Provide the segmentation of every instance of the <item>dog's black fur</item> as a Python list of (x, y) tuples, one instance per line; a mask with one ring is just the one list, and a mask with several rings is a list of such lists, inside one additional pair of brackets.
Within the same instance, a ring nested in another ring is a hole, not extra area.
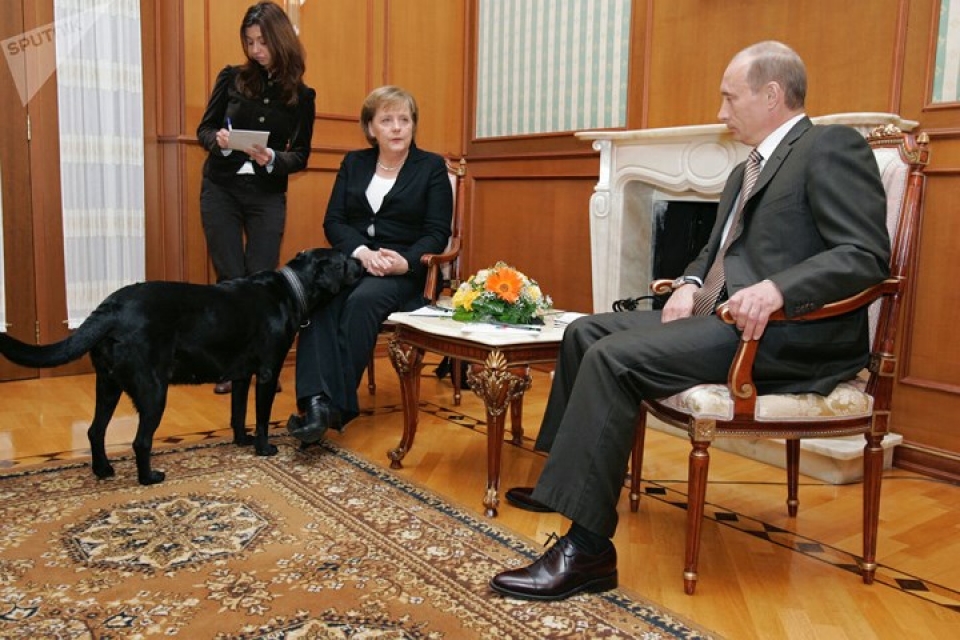
[[(74, 361), (89, 352), (96, 372), (96, 409), (88, 434), (94, 474), (101, 479), (115, 474), (106, 454), (104, 440), (106, 429), (123, 391), (129, 395), (141, 417), (133, 444), (140, 484), (147, 485), (164, 481), (164, 472), (151, 469), (152, 440), (164, 412), (169, 384), (195, 384), (232, 380), (231, 425), (236, 445), (254, 444), (257, 455), (270, 456), (278, 449), (267, 441), (267, 430), (280, 369), (299, 328), (313, 310), (359, 279), (363, 269), (358, 261), (330, 248), (302, 251), (283, 268), (211, 285), (156, 281), (125, 286), (107, 297), (68, 339), (49, 345), (31, 346), (0, 332), (0, 353), (15, 363), (29, 367), (51, 367)], [(252, 375), (257, 375), (255, 437), (248, 435), (245, 426), (247, 399)]]

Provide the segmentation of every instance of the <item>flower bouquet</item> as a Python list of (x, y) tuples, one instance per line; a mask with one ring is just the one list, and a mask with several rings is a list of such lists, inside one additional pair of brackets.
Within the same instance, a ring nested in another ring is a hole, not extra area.
[(493, 267), (479, 271), (459, 286), (452, 299), (454, 308), (453, 319), (458, 321), (475, 322), (492, 322), (508, 324), (543, 324), (543, 315), (552, 308), (552, 301), (550, 297), (543, 294), (537, 282), (503, 262), (497, 262)]

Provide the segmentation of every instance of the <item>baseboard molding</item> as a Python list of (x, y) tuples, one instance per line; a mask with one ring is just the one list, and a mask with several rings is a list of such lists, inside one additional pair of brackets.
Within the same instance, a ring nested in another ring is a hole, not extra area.
[(953, 453), (906, 442), (895, 448), (893, 463), (895, 467), (919, 473), (950, 482), (960, 483), (960, 457)]

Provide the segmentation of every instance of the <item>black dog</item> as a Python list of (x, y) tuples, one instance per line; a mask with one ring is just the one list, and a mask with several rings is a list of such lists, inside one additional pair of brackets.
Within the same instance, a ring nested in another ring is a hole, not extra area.
[[(0, 353), (15, 363), (29, 367), (52, 367), (76, 360), (89, 352), (96, 372), (96, 409), (88, 434), (94, 474), (101, 479), (115, 474), (103, 445), (105, 432), (123, 391), (129, 395), (141, 417), (133, 444), (140, 484), (147, 485), (164, 481), (164, 472), (151, 470), (152, 439), (164, 412), (169, 384), (194, 384), (233, 380), (230, 419), (236, 445), (254, 444), (257, 455), (271, 456), (278, 450), (267, 441), (267, 429), (280, 370), (298, 329), (315, 307), (324, 303), (359, 279), (363, 271), (360, 262), (331, 249), (315, 249), (301, 252), (284, 267), (208, 286), (175, 282), (146, 282), (123, 287), (106, 298), (70, 337), (52, 345), (32, 346), (0, 333)], [(253, 374), (257, 376), (255, 438), (246, 433), (245, 424), (248, 391)]]

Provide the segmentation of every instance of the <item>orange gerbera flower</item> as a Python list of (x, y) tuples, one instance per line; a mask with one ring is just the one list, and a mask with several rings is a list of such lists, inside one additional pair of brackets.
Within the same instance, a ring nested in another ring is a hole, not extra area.
[(520, 274), (515, 270), (505, 266), (494, 271), (486, 278), (486, 289), (493, 292), (501, 298), (511, 304), (515, 303), (518, 300), (523, 284)]

